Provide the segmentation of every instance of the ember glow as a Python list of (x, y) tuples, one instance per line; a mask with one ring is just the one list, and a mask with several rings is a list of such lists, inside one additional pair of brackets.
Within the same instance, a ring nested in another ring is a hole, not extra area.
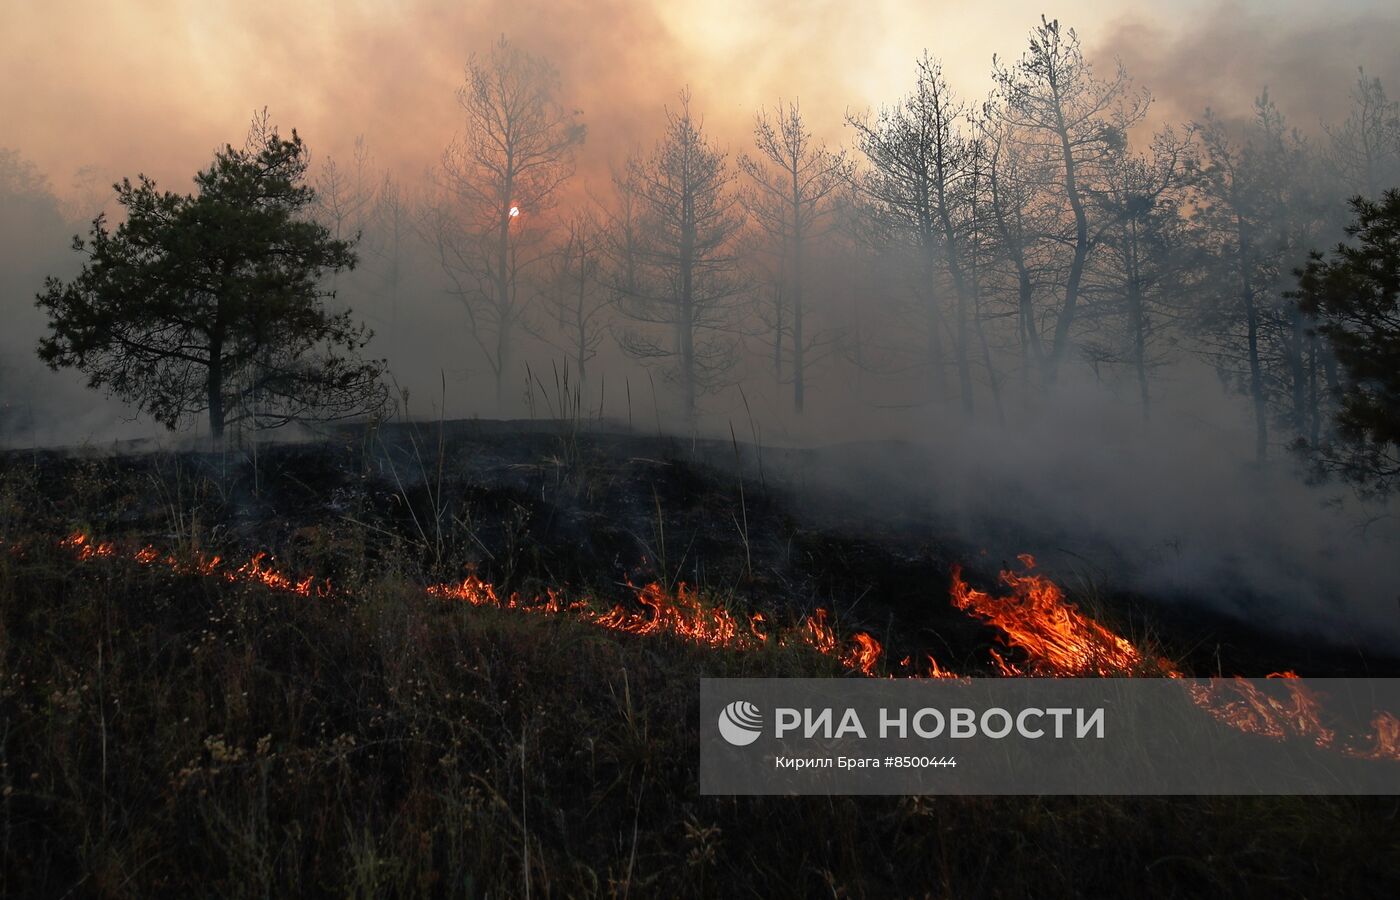
[[(671, 591), (655, 581), (640, 587), (629, 584), (635, 601), (604, 607), (588, 598), (568, 599), (552, 588), (540, 596), (503, 595), (473, 572), (461, 581), (427, 586), (426, 595), (440, 600), (546, 615), (566, 615), (608, 629), (638, 635), (663, 634), (715, 648), (746, 652), (775, 640), (778, 645), (804, 644), (859, 674), (877, 676), (884, 647), (869, 633), (857, 632), (842, 640), (825, 609), (818, 609), (796, 628), (774, 629), (760, 613), (738, 617), (722, 606), (706, 604), (699, 593), (683, 583)], [(1032, 572), (1034, 558), (1022, 555), (1023, 572), (1002, 571), (1000, 578), (1011, 594), (999, 597), (971, 588), (955, 569), (949, 595), (954, 606), (999, 629), (1003, 642), (1026, 656), (1025, 663), (1012, 663), (993, 650), (993, 661), (1004, 676), (1098, 677), (1152, 674), (1185, 679), (1185, 675), (1164, 659), (1151, 659), (1128, 640), (1083, 613), (1045, 576)], [(1279, 740), (1302, 740), (1358, 758), (1400, 760), (1400, 718), (1385, 710), (1374, 714), (1367, 734), (1344, 739), (1327, 721), (1323, 699), (1292, 671), (1273, 674), (1282, 691), (1265, 692), (1243, 677), (1213, 678), (1207, 685), (1189, 681), (1193, 702), (1219, 721), (1240, 731)], [(230, 583), (248, 583), (303, 597), (325, 597), (342, 594), (328, 580), (288, 575), (276, 568), (263, 552), (233, 568), (216, 555), (197, 554), (191, 561), (145, 546), (127, 553), (116, 544), (76, 532), (59, 543), (81, 561), (127, 558), (146, 566), (163, 566), (174, 572), (220, 578)], [(958, 678), (928, 655), (926, 670), (916, 671), (912, 656), (901, 659), (896, 667), (904, 677)]]
[[(231, 583), (243, 582), (259, 584), (271, 589), (306, 596), (328, 597), (333, 591), (328, 581), (311, 576), (295, 579), (271, 566), (269, 554), (259, 553), (235, 568), (226, 567), (222, 556), (198, 553), (190, 560), (183, 560), (172, 554), (162, 554), (152, 546), (147, 545), (130, 553), (130, 558), (141, 565), (162, 565), (177, 573), (220, 577)], [(124, 556), (115, 543), (94, 541), (82, 533), (74, 533), (61, 541), (60, 546), (73, 551), (80, 561)]]

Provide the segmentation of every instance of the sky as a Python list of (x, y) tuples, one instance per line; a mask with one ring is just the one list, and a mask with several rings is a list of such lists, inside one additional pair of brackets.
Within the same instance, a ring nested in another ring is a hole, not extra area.
[(897, 100), (912, 80), (914, 58), (925, 49), (941, 59), (953, 88), (974, 102), (988, 90), (992, 55), (1015, 59), (1043, 10), (1074, 28), (1102, 67), (1118, 55), (1158, 98), (1157, 115), (1165, 120), (1197, 115), (1205, 104), (1239, 110), (1265, 84), (1309, 126), (1353, 79), (1358, 62), (1381, 75), (1396, 69), (1400, 14), (1369, 0), (1334, 1), (1322, 13), (1294, 0), (1061, 2), (1048, 11), (1042, 3), (947, 0), (217, 0), (4, 0), (0, 22), (0, 146), (15, 148), (48, 174), (58, 192), (72, 192), (76, 170), (92, 165), (97, 187), (140, 170), (179, 188), (222, 142), (240, 143), (252, 111), (266, 106), (282, 128), (297, 127), (315, 152), (344, 157), (357, 135), (364, 135), (377, 164), (412, 179), (434, 163), (461, 123), (454, 97), (467, 58), (501, 35), (552, 59), (561, 71), (565, 99), (583, 112), (591, 133), (579, 167), (589, 181), (605, 180), (609, 163), (655, 137), (666, 105), (688, 84), (712, 132), (735, 151), (742, 150), (756, 109), (782, 99), (799, 98), (814, 130), (836, 143), (849, 139), (843, 115)]

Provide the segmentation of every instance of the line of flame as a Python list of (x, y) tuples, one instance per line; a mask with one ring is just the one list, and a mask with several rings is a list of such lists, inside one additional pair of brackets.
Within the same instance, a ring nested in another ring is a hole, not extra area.
[[(603, 613), (585, 599), (566, 600), (558, 591), (548, 588), (543, 596), (525, 597), (517, 593), (502, 597), (494, 586), (471, 573), (460, 582), (429, 585), (424, 593), (438, 599), (549, 615), (566, 613), (599, 626), (631, 634), (668, 634), (713, 647), (740, 650), (752, 650), (773, 638), (761, 612), (741, 619), (723, 607), (706, 605), (696, 591), (682, 582), (671, 592), (655, 581), (640, 587), (629, 584), (637, 602), (633, 607), (617, 603)], [(306, 597), (331, 595), (336, 592), (328, 580), (311, 577), (295, 578), (273, 567), (270, 556), (261, 552), (236, 568), (228, 567), (219, 555), (198, 554), (186, 561), (148, 545), (132, 552), (129, 557), (144, 565), (162, 565), (178, 573), (221, 577), (228, 582), (246, 582)], [(873, 675), (884, 651), (880, 642), (866, 632), (856, 632), (844, 643), (827, 623), (828, 611), (820, 608), (795, 631), (795, 639), (863, 674)], [(115, 542), (93, 540), (84, 533), (74, 533), (59, 543), (83, 561), (124, 555)], [(777, 643), (788, 644), (789, 634), (777, 633)], [(943, 673), (930, 657), (931, 672)]]
[[(463, 581), (427, 586), (428, 597), (548, 615), (566, 613), (599, 626), (631, 634), (669, 634), (712, 647), (749, 651), (774, 639), (780, 646), (794, 639), (862, 674), (875, 676), (884, 649), (872, 635), (859, 631), (843, 642), (829, 622), (829, 611), (819, 608), (796, 629), (774, 632), (759, 612), (741, 620), (721, 606), (707, 606), (696, 591), (681, 582), (672, 593), (656, 582), (632, 588), (638, 606), (616, 604), (603, 613), (585, 599), (568, 600), (550, 587), (542, 597), (501, 596), (492, 584), (470, 573)], [(1042, 676), (1063, 677), (1158, 674), (1173, 678), (1186, 677), (1165, 659), (1148, 659), (1134, 644), (1079, 610), (1053, 581), (1033, 571), (1035, 558), (1022, 554), (1023, 572), (1002, 571), (1000, 580), (1011, 592), (999, 598), (970, 587), (955, 567), (949, 592), (952, 605), (997, 628), (1006, 644), (1021, 650), (1027, 662), (1014, 664), (993, 649), (990, 655), (1001, 674), (1011, 677)], [(1335, 730), (1325, 726), (1323, 705), (1318, 695), (1291, 671), (1270, 675), (1283, 680), (1288, 699), (1267, 694), (1243, 677), (1216, 678), (1189, 686), (1193, 701), (1219, 721), (1244, 732), (1277, 739), (1303, 739), (1359, 758), (1400, 760), (1400, 718), (1387, 711), (1375, 713), (1365, 746), (1339, 740)], [(197, 554), (192, 560), (182, 560), (148, 545), (131, 553), (131, 558), (144, 565), (162, 564), (174, 571), (255, 584), (305, 597), (332, 595), (335, 591), (327, 579), (294, 578), (273, 567), (269, 555), (261, 553), (235, 568), (228, 568), (218, 555)], [(124, 555), (115, 543), (95, 540), (76, 532), (60, 543), (83, 561)], [(907, 656), (897, 666), (906, 677), (958, 678), (929, 655), (924, 672), (914, 671)]]

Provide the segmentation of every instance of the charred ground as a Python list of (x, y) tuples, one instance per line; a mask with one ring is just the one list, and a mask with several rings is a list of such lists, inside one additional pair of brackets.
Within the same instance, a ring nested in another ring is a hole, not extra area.
[[(538, 593), (547, 587), (604, 598), (626, 596), (628, 583), (688, 584), (734, 610), (792, 619), (826, 607), (844, 628), (871, 631), (892, 657), (928, 651), (959, 672), (984, 671), (997, 636), (946, 602), (953, 569), (960, 566), (974, 585), (992, 587), (1018, 551), (1057, 561), (1050, 574), (1068, 586), (1072, 599), (1135, 640), (1152, 646), (1195, 674), (1262, 674), (1289, 669), (1316, 676), (1400, 675), (1400, 656), (1275, 630), (1267, 599), (1226, 583), (1218, 591), (1259, 612), (1257, 621), (1215, 612), (1217, 597), (1146, 596), (1115, 583), (1113, 574), (1061, 548), (1083, 543), (1082, 536), (1037, 532), (1008, 514), (980, 516), (973, 542), (940, 510), (940, 499), (915, 476), (918, 448), (901, 444), (795, 451), (735, 441), (689, 440), (617, 430), (580, 430), (576, 423), (463, 421), (340, 430), (318, 441), (265, 445), (255, 455), (155, 452), (10, 452), (4, 465), (35, 494), (28, 525), (58, 537), (74, 531), (240, 558), (267, 551), (283, 568), (341, 582), (394, 573), (426, 584), (477, 572), (504, 592)], [(836, 486), (829, 471), (870, 473)]]
[[(269, 892), (476, 895), (540, 894), (1098, 896), (1133, 889), (1160, 896), (1384, 892), (1399, 870), (1397, 810), (1393, 799), (832, 798), (785, 800), (702, 798), (695, 793), (695, 679), (701, 675), (846, 675), (834, 660), (794, 647), (735, 654), (668, 638), (610, 633), (581, 623), (427, 600), (417, 586), (477, 571), (504, 591), (556, 590), (623, 601), (644, 580), (695, 585), (709, 602), (790, 622), (825, 606), (844, 630), (866, 629), (886, 646), (886, 660), (927, 652), (958, 673), (988, 673), (996, 635), (947, 603), (953, 565), (989, 587), (1003, 561), (962, 539), (928, 496), (910, 488), (893, 504), (864, 486), (819, 490), (820, 456), (743, 444), (582, 430), (568, 423), (460, 423), (344, 429), (316, 442), (260, 446), (256, 458), (192, 453), (13, 452), (4, 457), (1, 572), (4, 892), (15, 895), (261, 895)], [(1269, 633), (1264, 627), (1114, 590), (1108, 581), (1078, 578), (1071, 599), (1193, 673), (1397, 674), (1398, 661)], [(350, 595), (304, 599), (111, 561), (80, 567), (55, 542), (75, 531), (178, 553), (275, 554), (280, 567), (352, 588)], [(1056, 535), (1024, 535), (1009, 521), (1007, 534), (1053, 549)]]

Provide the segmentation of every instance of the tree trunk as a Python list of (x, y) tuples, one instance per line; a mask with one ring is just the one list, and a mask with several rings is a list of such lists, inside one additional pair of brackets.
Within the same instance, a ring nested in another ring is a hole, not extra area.
[(1307, 366), (1305, 360), (1306, 329), (1301, 311), (1294, 304), (1289, 311), (1288, 326), (1288, 336), (1285, 343), (1290, 382), (1290, 395), (1294, 432), (1296, 437), (1302, 437), (1306, 428), (1307, 412)]
[(1267, 405), (1263, 384), (1262, 367), (1259, 354), (1259, 319), (1249, 272), (1249, 243), (1243, 223), (1237, 219), (1237, 230), (1239, 245), (1239, 260), (1241, 284), (1241, 299), (1245, 309), (1247, 333), (1247, 348), (1250, 377), (1250, 390), (1255, 416), (1255, 439), (1256, 459), (1262, 463), (1267, 459), (1268, 426)]
[(1045, 371), (1046, 381), (1053, 385), (1057, 379), (1059, 366), (1067, 349), (1072, 324), (1075, 318), (1078, 295), (1088, 253), (1088, 239), (1087, 216), (1078, 188), (1076, 166), (1067, 129), (1064, 123), (1057, 96), (1056, 117), (1064, 168), (1066, 195), (1075, 219), (1075, 236), (1074, 251), (1065, 287), (1064, 304), (1057, 320), (1052, 348)]
[(225, 414), (222, 389), (223, 380), (222, 335), (217, 334), (210, 337), (209, 348), (209, 362), (207, 374), (207, 400), (211, 439), (216, 445), (223, 440), (225, 427)]
[(945, 209), (941, 215), (945, 237), (943, 242), (946, 264), (953, 282), (956, 298), (955, 359), (959, 380), (961, 407), (966, 418), (970, 420), (974, 417), (974, 405), (969, 348), (969, 298), (962, 269), (957, 257), (954, 232), (950, 218)]
[(680, 247), (681, 296), (677, 319), (678, 354), (680, 359), (679, 372), (683, 417), (687, 425), (694, 427), (696, 416), (696, 383), (694, 341), (694, 254), (695, 232), (693, 199), (687, 191), (682, 201), (682, 229)]
[(574, 325), (577, 339), (576, 354), (576, 362), (579, 376), (578, 393), (582, 396), (586, 381), (586, 357), (588, 352), (587, 339), (587, 332), (588, 326), (585, 313), (587, 280), (586, 255), (580, 252), (580, 273), (575, 312), (575, 321)]
[(999, 424), (1005, 426), (1005, 413), (1002, 400), (1000, 376), (996, 370), (980, 312), (980, 287), (975, 282), (973, 297), (973, 319), (974, 329), (978, 338), (990, 389)]
[(784, 312), (784, 304), (781, 279), (774, 289), (775, 315), (775, 325), (773, 337), (772, 356), (775, 381), (780, 391), (783, 376), (782, 355), (782, 338), (785, 325)]
[(499, 212), (497, 260), (497, 347), (495, 371), (495, 390), (497, 415), (504, 416), (504, 380), (507, 376), (510, 320), (513, 311), (510, 234), (511, 214), (511, 198), (514, 191), (513, 156), (507, 151), (506, 170), (501, 200), (503, 205)]
[(495, 375), (495, 402), (498, 415), (504, 416), (506, 411), (505, 402), (506, 393), (505, 386), (509, 365), (510, 347), (510, 322), (504, 319), (498, 324)]
[(1319, 444), (1322, 426), (1321, 421), (1321, 412), (1320, 391), (1318, 374), (1320, 368), (1318, 338), (1314, 333), (1308, 336), (1308, 380), (1310, 415), (1309, 428), (1310, 446), (1315, 447)]
[(1129, 326), (1132, 338), (1132, 359), (1138, 385), (1142, 415), (1145, 422), (1150, 419), (1150, 397), (1145, 348), (1145, 317), (1142, 305), (1141, 291), (1136, 278), (1132, 278), (1129, 285), (1128, 300)]
[(941, 140), (936, 167), (939, 225), (941, 230), (944, 260), (954, 287), (956, 306), (956, 318), (954, 336), (954, 355), (958, 375), (961, 406), (965, 418), (972, 420), (974, 412), (969, 347), (969, 300), (967, 287), (958, 254), (957, 236), (948, 207), (947, 180)]
[(999, 182), (994, 167), (989, 175), (988, 184), (990, 189), (993, 217), (999, 234), (1017, 273), (1017, 302), (1019, 333), (1022, 346), (1022, 383), (1028, 387), (1028, 375), (1032, 361), (1037, 368), (1043, 369), (1044, 355), (1039, 334), (1034, 321), (1033, 296), (1033, 285), (1019, 235), (1013, 237), (1001, 200)]
[(1137, 379), (1142, 413), (1144, 421), (1150, 420), (1150, 397), (1145, 348), (1146, 340), (1146, 320), (1138, 264), (1138, 246), (1137, 225), (1135, 219), (1130, 225), (1128, 256), (1128, 281), (1126, 294), (1130, 336), (1132, 343), (1132, 360)]
[(924, 260), (923, 284), (928, 293), (926, 304), (928, 336), (928, 353), (930, 369), (930, 383), (935, 399), (941, 400), (946, 394), (947, 381), (944, 369), (944, 352), (941, 339), (942, 319), (937, 306), (937, 293), (934, 281), (935, 264), (933, 260), (934, 249), (931, 234), (927, 238), (929, 245), (925, 247)]
[(803, 292), (803, 237), (801, 227), (801, 195), (795, 171), (793, 181), (793, 279), (792, 304), (793, 346), (793, 399), (795, 412), (802, 414), (805, 404), (805, 364)]

